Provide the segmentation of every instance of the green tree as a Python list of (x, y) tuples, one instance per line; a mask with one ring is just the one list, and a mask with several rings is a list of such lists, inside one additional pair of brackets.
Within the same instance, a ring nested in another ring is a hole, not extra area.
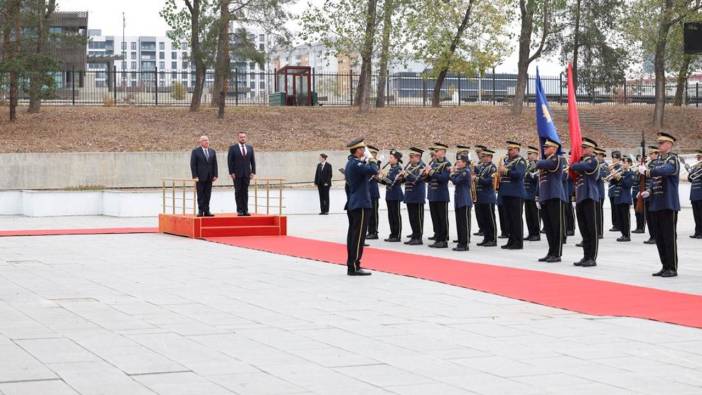
[(440, 92), (444, 81), (449, 71), (472, 75), (478, 75), (497, 64), (505, 55), (508, 47), (506, 29), (509, 18), (509, 5), (507, 0), (417, 0), (413, 5), (407, 23), (414, 53), (432, 67), (425, 73), (436, 80), (432, 96), (432, 106), (439, 107), (441, 99)]
[(49, 39), (49, 31), (48, 33), (50, 19), (56, 8), (56, 0), (31, 0), (27, 11), (29, 19), (28, 22), (32, 29), (33, 33), (28, 43), (32, 50), (28, 54), (28, 60), (27, 64), (30, 74), (30, 83), (29, 94), (30, 98), (28, 112), (33, 113), (37, 113), (40, 111), (42, 94), (41, 93), (42, 87), (46, 85), (52, 85), (53, 80), (48, 72), (57, 69), (58, 64), (54, 58), (46, 53), (46, 49)]

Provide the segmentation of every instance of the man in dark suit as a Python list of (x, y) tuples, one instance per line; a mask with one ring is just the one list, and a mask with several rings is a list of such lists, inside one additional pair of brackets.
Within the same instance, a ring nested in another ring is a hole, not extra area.
[(198, 205), (198, 216), (213, 216), (210, 211), (209, 205), (212, 187), (213, 182), (217, 180), (218, 176), (218, 170), (216, 154), (214, 149), (209, 148), (209, 140), (207, 136), (200, 136), (200, 146), (192, 150), (190, 163), (192, 178), (196, 181), (196, 185)]
[(234, 183), (236, 204), (238, 215), (245, 216), (249, 216), (248, 207), (248, 189), (250, 181), (255, 177), (256, 169), (254, 149), (250, 144), (246, 144), (247, 138), (246, 132), (238, 132), (238, 143), (230, 146), (228, 153), (228, 169)]
[(329, 192), (332, 180), (332, 165), (326, 162), (327, 155), (323, 153), (320, 156), (319, 163), (316, 169), (314, 183), (318, 189), (320, 201), (320, 215), (327, 215), (329, 211)]

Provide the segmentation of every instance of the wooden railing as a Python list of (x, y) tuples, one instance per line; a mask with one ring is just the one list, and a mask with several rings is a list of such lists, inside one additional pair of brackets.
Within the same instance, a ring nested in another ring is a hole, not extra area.
[(180, 178), (164, 178), (162, 181), (162, 213), (167, 214), (196, 214), (197, 206), (197, 202), (196, 181), (192, 179)]

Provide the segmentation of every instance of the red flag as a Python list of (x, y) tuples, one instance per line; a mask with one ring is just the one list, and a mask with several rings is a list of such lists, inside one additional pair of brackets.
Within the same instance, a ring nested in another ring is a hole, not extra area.
[[(581, 148), (582, 140), (579, 117), (577, 106), (576, 94), (574, 85), (572, 69), (572, 64), (568, 64), (567, 78), (568, 98), (568, 118), (571, 152), (569, 163), (571, 165), (581, 160), (582, 153)], [(576, 173), (570, 171), (571, 178), (575, 180)]]

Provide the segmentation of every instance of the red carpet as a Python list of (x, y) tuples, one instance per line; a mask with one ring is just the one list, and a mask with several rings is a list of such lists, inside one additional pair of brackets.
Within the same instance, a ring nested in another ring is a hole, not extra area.
[(154, 227), (120, 227), (116, 228), (106, 228), (62, 229), (41, 229), (19, 230), (6, 230), (0, 231), (0, 237), (21, 236), (37, 236), (60, 235), (89, 235), (112, 234), (123, 234), (146, 233), (158, 233), (158, 228)]
[[(511, 268), (372, 248), (366, 248), (364, 252), (363, 267), (373, 270), (434, 281), (590, 315), (642, 318), (702, 329), (702, 295), (687, 294), (618, 283), (524, 269)], [(254, 236), (250, 237), (223, 237), (205, 238), (209, 241), (290, 256), (345, 265), (346, 255), (345, 245), (329, 242), (286, 236)]]

